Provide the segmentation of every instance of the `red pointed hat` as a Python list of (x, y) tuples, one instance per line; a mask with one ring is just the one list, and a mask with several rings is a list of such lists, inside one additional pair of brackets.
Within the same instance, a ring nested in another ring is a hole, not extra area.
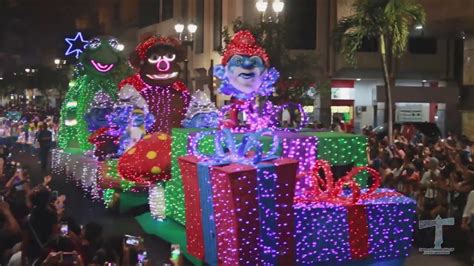
[(236, 33), (233, 37), (230, 43), (226, 46), (221, 63), (225, 66), (232, 56), (236, 55), (257, 56), (261, 57), (267, 67), (270, 65), (269, 58), (266, 52), (262, 47), (258, 45), (254, 37), (250, 31), (246, 30), (243, 30)]
[(181, 42), (177, 39), (173, 37), (154, 36), (150, 36), (139, 44), (135, 49), (139, 56), (142, 61), (146, 58), (146, 53), (152, 46), (157, 45), (165, 45), (173, 47), (178, 51), (181, 52)]

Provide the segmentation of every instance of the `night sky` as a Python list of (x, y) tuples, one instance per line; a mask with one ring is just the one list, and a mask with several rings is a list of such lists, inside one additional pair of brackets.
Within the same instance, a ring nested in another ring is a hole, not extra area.
[[(0, 54), (19, 54), (21, 59), (19, 65), (27, 65), (46, 64), (54, 58), (63, 56), (65, 47), (64, 37), (75, 35), (75, 19), (82, 16), (89, 16), (93, 17), (95, 0), (0, 0)], [(12, 66), (5, 57), (0, 56), (0, 68), (7, 69)]]

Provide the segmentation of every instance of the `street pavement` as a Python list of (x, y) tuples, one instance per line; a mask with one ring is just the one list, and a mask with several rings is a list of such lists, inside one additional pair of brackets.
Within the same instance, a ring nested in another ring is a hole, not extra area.
[[(170, 244), (154, 236), (147, 235), (132, 216), (128, 215), (114, 213), (106, 209), (102, 202), (94, 202), (77, 186), (72, 182), (63, 176), (54, 176), (50, 186), (54, 190), (58, 190), (60, 194), (67, 195), (65, 215), (74, 218), (78, 224), (85, 224), (93, 221), (102, 225), (104, 229), (104, 237), (122, 236), (126, 234), (133, 235), (142, 236), (145, 242), (145, 246), (154, 265), (162, 265), (167, 262), (170, 255)], [(468, 264), (462, 262), (459, 256), (454, 255), (444, 256), (427, 256), (423, 255), (413, 248), (411, 254), (407, 259), (405, 265), (410, 266), (464, 266)], [(17, 149), (13, 149), (12, 156), (12, 160), (21, 162), (22, 166), (30, 169), (32, 185), (41, 184), (43, 177), (47, 174), (41, 172), (37, 156), (34, 156), (30, 153), (19, 153)]]

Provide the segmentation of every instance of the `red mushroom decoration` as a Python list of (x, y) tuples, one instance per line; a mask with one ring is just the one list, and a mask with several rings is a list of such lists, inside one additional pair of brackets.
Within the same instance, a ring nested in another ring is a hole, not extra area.
[(144, 183), (150, 185), (159, 181), (167, 181), (171, 176), (170, 172), (171, 168), (171, 137), (167, 134), (158, 132), (147, 135), (124, 153), (119, 159), (118, 170), (121, 177), (127, 180), (139, 183)]

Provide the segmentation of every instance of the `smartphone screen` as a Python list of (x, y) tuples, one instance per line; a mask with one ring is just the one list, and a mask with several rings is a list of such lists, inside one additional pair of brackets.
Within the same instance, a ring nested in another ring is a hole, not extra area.
[(64, 223), (62, 223), (60, 229), (61, 234), (65, 236), (66, 235), (68, 235), (68, 224)]
[(171, 258), (174, 260), (178, 259), (180, 255), (180, 245), (178, 244), (172, 244), (171, 247)]
[(67, 264), (73, 264), (75, 261), (75, 257), (74, 253), (70, 252), (63, 252), (61, 258), (62, 263)]
[(145, 263), (147, 259), (147, 251), (142, 251), (138, 253), (137, 256), (137, 261), (140, 263)]
[(126, 235), (125, 236), (125, 242), (127, 245), (134, 246), (138, 246), (141, 240), (141, 238), (136, 236)]
[(56, 200), (58, 197), (58, 191), (52, 191), (52, 195), (51, 193), (53, 200)]

